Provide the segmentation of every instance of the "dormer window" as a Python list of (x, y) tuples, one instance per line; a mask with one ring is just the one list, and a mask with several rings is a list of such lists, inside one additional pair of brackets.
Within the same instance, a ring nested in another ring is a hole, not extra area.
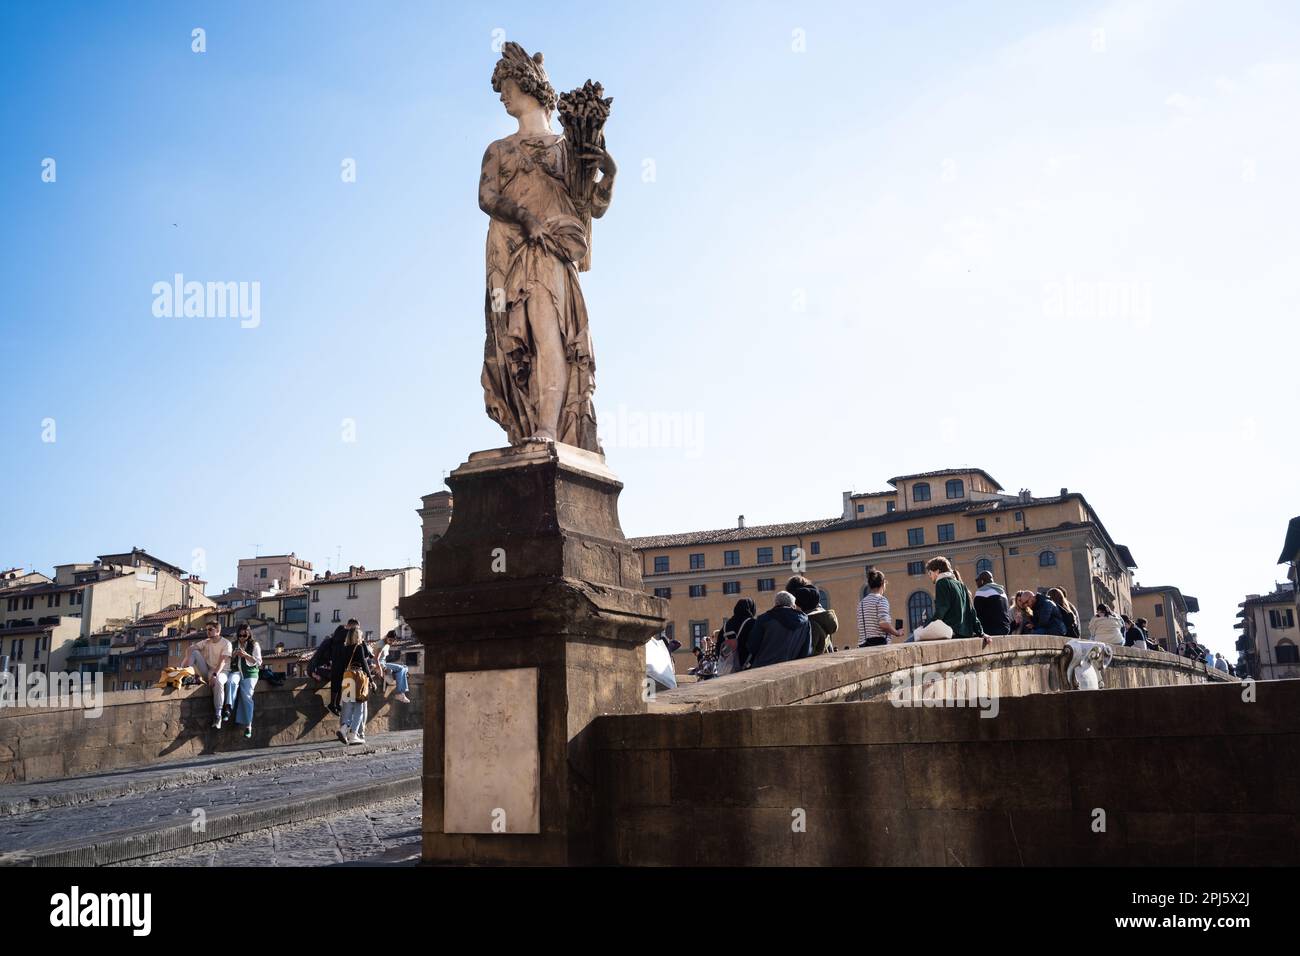
[(913, 485), (913, 500), (917, 502), (931, 501), (931, 489), (928, 482), (919, 482)]
[(949, 499), (959, 499), (965, 497), (964, 483), (962, 479), (951, 479), (946, 482), (946, 497)]

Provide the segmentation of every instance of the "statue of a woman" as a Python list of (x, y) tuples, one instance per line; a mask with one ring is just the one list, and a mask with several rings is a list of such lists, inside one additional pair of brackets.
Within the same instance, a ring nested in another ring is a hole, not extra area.
[[(616, 167), (608, 153), (597, 146), (577, 154), (567, 139), (550, 131), (550, 116), (557, 98), (543, 68), (541, 52), (530, 58), (518, 44), (506, 43), (491, 80), (508, 114), (518, 120), (518, 132), (490, 144), (483, 157), (479, 205), (491, 218), (487, 236), (486, 343), (482, 377), (488, 414), (505, 429), (512, 444), (534, 441), (558, 441), (599, 452), (593, 401), (595, 367), (586, 309), (578, 278), (579, 266), (588, 251), (589, 238), (581, 210), (598, 219), (609, 207)], [(569, 163), (590, 162), (602, 173), (588, 196), (572, 196), (569, 189)]]

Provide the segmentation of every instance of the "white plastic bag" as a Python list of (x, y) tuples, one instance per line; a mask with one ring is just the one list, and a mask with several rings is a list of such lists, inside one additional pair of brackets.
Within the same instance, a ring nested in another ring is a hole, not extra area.
[(674, 690), (677, 686), (672, 656), (665, 643), (657, 638), (651, 638), (646, 645), (646, 674), (659, 684)]

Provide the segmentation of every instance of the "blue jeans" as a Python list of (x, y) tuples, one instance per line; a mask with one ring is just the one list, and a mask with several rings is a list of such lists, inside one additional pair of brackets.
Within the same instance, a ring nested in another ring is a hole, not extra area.
[(224, 704), (233, 710), (236, 706), (238, 695), (238, 690), (242, 675), (238, 669), (233, 669), (229, 673), (225, 687), (224, 694)]
[(393, 676), (397, 692), (401, 694), (407, 694), (409, 689), (408, 674), (408, 670), (407, 666), (396, 663), (385, 662), (383, 666), (386, 671)]
[(251, 727), (254, 708), (254, 692), (259, 678), (254, 676), (245, 677), (241, 676), (237, 683), (238, 691), (238, 702), (235, 712), (235, 724)]
[(366, 719), (366, 702), (344, 701), (341, 706), (342, 729), (364, 736), (364, 726)]

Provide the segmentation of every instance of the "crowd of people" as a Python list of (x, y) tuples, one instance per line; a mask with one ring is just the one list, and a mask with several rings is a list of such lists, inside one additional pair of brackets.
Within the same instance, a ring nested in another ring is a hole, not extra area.
[[(345, 744), (364, 744), (368, 699), (372, 681), (394, 680), (396, 701), (410, 704), (408, 667), (387, 657), (398, 636), (390, 630), (377, 647), (366, 639), (357, 619), (350, 619), (317, 647), (307, 667), (308, 674), (319, 681), (329, 681), (331, 690), (328, 710), (341, 719), (336, 735)], [(192, 668), (196, 681), (210, 685), (214, 710), (213, 728), (219, 730), (231, 722), (244, 728), (244, 738), (251, 738), (254, 707), (254, 692), (263, 668), (262, 650), (247, 624), (239, 624), (234, 642), (221, 636), (220, 627), (215, 623), (207, 624), (204, 639), (195, 643), (180, 668)]]
[[(888, 584), (884, 573), (874, 568), (867, 573), (867, 589), (857, 608), (857, 647), (872, 647), (891, 643), (981, 637), (987, 646), (991, 637), (1015, 635), (1050, 635), (1069, 639), (1085, 637), (1092, 641), (1153, 650), (1163, 649), (1150, 637), (1147, 620), (1117, 613), (1107, 604), (1098, 604), (1096, 615), (1084, 626), (1079, 612), (1062, 587), (1018, 591), (1011, 597), (987, 569), (978, 573), (972, 593), (947, 557), (937, 556), (926, 563), (925, 571), (934, 588), (933, 608), (907, 636), (901, 619), (894, 619), (886, 592)], [(806, 576), (794, 575), (775, 596), (773, 607), (760, 615), (752, 598), (738, 600), (730, 619), (695, 651), (698, 663), (690, 671), (701, 679), (834, 651), (838, 621), (834, 611), (821, 606), (820, 591)], [(1177, 647), (1176, 653), (1234, 675), (1236, 669), (1219, 654), (1212, 654), (1200, 645), (1190, 641)]]

